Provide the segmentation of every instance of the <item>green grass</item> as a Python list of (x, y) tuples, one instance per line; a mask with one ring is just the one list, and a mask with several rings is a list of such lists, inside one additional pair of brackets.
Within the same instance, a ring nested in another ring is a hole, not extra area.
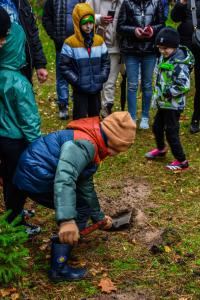
[[(74, 283), (66, 283), (54, 284), (50, 283), (47, 277), (50, 249), (43, 251), (40, 248), (53, 231), (57, 230), (52, 212), (39, 206), (35, 220), (43, 227), (43, 233), (28, 244), (31, 253), (30, 266), (27, 276), (20, 281), (13, 283), (20, 294), (21, 299), (43, 300), (48, 299), (62, 299), (68, 300), (87, 298), (99, 293), (98, 283), (105, 273), (114, 281), (116, 286), (124, 291), (128, 288), (150, 289), (157, 299), (177, 299), (181, 298), (190, 299), (200, 299), (200, 278), (198, 271), (200, 264), (200, 223), (199, 219), (200, 203), (200, 188), (199, 184), (200, 176), (200, 157), (199, 134), (193, 135), (189, 134), (189, 128), (192, 111), (194, 90), (194, 80), (192, 76), (192, 88), (187, 98), (187, 108), (183, 114), (185, 118), (181, 123), (181, 139), (191, 167), (187, 172), (172, 174), (165, 171), (164, 166), (174, 158), (169, 151), (166, 159), (160, 162), (147, 162), (144, 157), (144, 153), (156, 145), (151, 130), (144, 131), (138, 130), (135, 143), (128, 152), (107, 160), (101, 165), (95, 177), (96, 189), (106, 196), (118, 199), (121, 193), (120, 187), (127, 178), (134, 178), (147, 181), (151, 188), (151, 194), (149, 200), (154, 202), (158, 207), (145, 210), (150, 223), (158, 228), (171, 228), (177, 232), (179, 237), (170, 246), (171, 252), (168, 253), (164, 251), (159, 254), (154, 255), (143, 245), (139, 243), (133, 244), (129, 241), (128, 237), (120, 233), (110, 233), (106, 241), (104, 233), (96, 232), (88, 237), (85, 243), (81, 244), (79, 249), (73, 251), (80, 261), (87, 264), (88, 269), (94, 268), (99, 272), (90, 279)], [(66, 123), (58, 119), (57, 112), (55, 86), (55, 50), (52, 42), (48, 38), (40, 25), (41, 38), (48, 61), (49, 78), (47, 83), (42, 85), (34, 79), (34, 86), (42, 120), (42, 131), (45, 133), (65, 128)], [(119, 106), (119, 81), (118, 84), (115, 103), (115, 111)], [(139, 99), (138, 118), (141, 112), (141, 102)], [(154, 111), (151, 111), (151, 123), (153, 120)], [(70, 100), (70, 110), (72, 105)]]
[[(104, 272), (113, 280), (118, 287), (125, 290), (129, 288), (146, 288), (152, 290), (157, 299), (178, 299), (182, 297), (189, 299), (200, 299), (200, 277), (193, 273), (199, 268), (200, 256), (200, 225), (199, 216), (200, 204), (199, 200), (200, 158), (199, 135), (190, 135), (189, 127), (192, 111), (194, 89), (193, 88), (194, 80), (192, 76), (192, 88), (187, 98), (187, 107), (184, 113), (184, 119), (181, 123), (181, 139), (191, 166), (188, 172), (172, 174), (165, 171), (164, 165), (174, 159), (170, 151), (166, 159), (160, 162), (147, 162), (144, 157), (144, 153), (156, 145), (151, 130), (145, 131), (137, 130), (136, 142), (128, 152), (107, 160), (101, 165), (95, 177), (95, 183), (98, 190), (105, 195), (117, 199), (121, 192), (119, 186), (127, 178), (139, 178), (148, 182), (152, 189), (150, 200), (157, 204), (156, 208), (146, 210), (151, 224), (159, 228), (171, 228), (177, 231), (180, 237), (170, 246), (172, 252), (153, 255), (144, 246), (139, 244), (133, 245), (128, 241), (127, 237), (117, 233), (110, 234), (108, 242), (103, 240), (103, 234), (97, 233), (88, 237), (89, 243), (82, 246), (80, 250), (74, 251), (82, 261), (87, 262), (88, 268), (101, 268), (105, 271), (100, 272), (89, 280), (80, 282), (55, 285), (49, 284), (46, 275), (46, 267), (48, 261), (43, 254), (45, 268), (41, 267), (42, 260), (40, 256), (34, 262), (40, 266), (33, 269), (32, 280), (35, 284), (33, 289), (29, 289), (29, 299), (35, 299), (35, 294), (39, 295), (39, 299), (54, 299), (59, 290), (62, 299), (79, 299), (99, 293), (98, 284)], [(66, 123), (57, 119), (57, 108), (55, 104), (55, 78), (54, 61), (55, 57), (53, 43), (47, 37), (42, 28), (40, 28), (45, 51), (48, 61), (49, 80), (47, 84), (39, 85), (35, 80), (36, 95), (42, 118), (42, 129), (44, 133), (65, 128)], [(52, 221), (52, 215), (49, 210), (47, 215), (40, 206), (38, 213), (42, 220), (48, 220), (46, 225), (44, 221), (45, 234), (44, 238), (48, 237), (50, 232), (49, 228), (55, 228)], [(49, 295), (37, 282), (38, 278), (43, 281), (43, 285), (48, 285), (50, 289)], [(115, 103), (115, 111), (119, 106), (119, 81), (118, 84)], [(141, 112), (141, 103), (139, 99), (138, 116)], [(42, 238), (38, 238), (37, 244), (42, 244)], [(151, 111), (151, 123), (153, 120), (154, 111)], [(25, 286), (22, 294), (28, 290)], [(175, 258), (180, 255), (179, 261)], [(33, 251), (32, 257), (36, 256)], [(70, 110), (72, 105), (70, 100)]]

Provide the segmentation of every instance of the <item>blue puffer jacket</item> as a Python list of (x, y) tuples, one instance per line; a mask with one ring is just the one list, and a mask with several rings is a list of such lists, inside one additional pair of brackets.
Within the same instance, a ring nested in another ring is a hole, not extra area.
[[(54, 195), (54, 203), (56, 211), (56, 218), (58, 223), (67, 220), (77, 218), (76, 204), (79, 199), (84, 200), (92, 209), (91, 217), (96, 221), (103, 219), (104, 215), (101, 210), (92, 179), (92, 175), (96, 172), (98, 164), (95, 159), (95, 146), (90, 140), (89, 136), (85, 139), (77, 139), (77, 129), (76, 132), (76, 136), (73, 128), (52, 133), (49, 134), (38, 139), (34, 142), (25, 150), (20, 159), (12, 182), (20, 189), (26, 192), (35, 194), (48, 193)], [(84, 130), (87, 132), (87, 123)], [(100, 135), (100, 139), (103, 140), (102, 135)], [(49, 197), (46, 201), (51, 201)]]
[[(14, 179), (14, 181), (20, 189), (33, 193), (44, 193), (53, 192), (54, 188), (54, 180), (57, 167), (61, 152), (61, 146), (68, 141), (73, 141), (74, 137), (74, 130), (62, 130), (41, 137), (31, 144), (28, 148), (22, 155)], [(97, 165), (91, 164), (81, 173), (81, 178), (88, 178), (94, 174), (97, 169)]]
[(81, 4), (77, 4), (73, 12), (73, 17), (75, 34), (70, 37), (66, 39), (61, 52), (60, 61), (60, 69), (63, 76), (74, 88), (78, 89), (78, 91), (89, 94), (95, 94), (101, 91), (103, 87), (103, 83), (107, 81), (109, 75), (110, 69), (110, 61), (107, 48), (101, 36), (94, 34), (93, 41), (91, 48), (90, 55), (84, 43), (84, 38), (81, 32), (79, 27), (80, 21), (85, 15), (94, 15), (93, 9), (86, 3)]

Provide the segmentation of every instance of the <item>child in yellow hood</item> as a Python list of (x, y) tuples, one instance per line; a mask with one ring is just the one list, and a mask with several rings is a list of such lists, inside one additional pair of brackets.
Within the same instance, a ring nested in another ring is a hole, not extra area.
[(101, 100), (100, 93), (103, 87), (103, 83), (107, 81), (110, 69), (110, 60), (108, 54), (107, 48), (101, 36), (95, 34), (95, 17), (94, 10), (86, 3), (78, 3), (75, 7), (73, 11), (74, 34), (65, 40), (61, 53), (60, 62), (60, 67), (63, 77), (73, 86), (73, 119), (77, 119), (87, 117), (97, 116), (100, 114)]

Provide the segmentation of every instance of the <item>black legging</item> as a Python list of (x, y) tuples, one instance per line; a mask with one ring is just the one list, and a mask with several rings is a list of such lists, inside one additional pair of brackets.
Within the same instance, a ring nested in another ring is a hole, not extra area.
[(5, 205), (7, 210), (11, 209), (12, 213), (9, 215), (8, 220), (10, 222), (19, 214), (20, 214), (24, 206), (25, 198), (20, 190), (15, 187), (12, 183), (13, 176), (20, 156), (27, 146), (26, 140), (22, 139), (13, 139), (4, 137), (0, 137), (0, 149), (1, 165), (1, 169), (3, 181), (3, 189), (4, 199)]
[(179, 123), (180, 113), (179, 111), (164, 109), (159, 109), (156, 114), (153, 125), (153, 131), (155, 136), (157, 147), (159, 150), (163, 150), (165, 146), (165, 140), (164, 142), (165, 135), (172, 152), (172, 153), (177, 160), (181, 162), (182, 162), (186, 159), (185, 154), (182, 147), (179, 136)]
[(198, 124), (200, 120), (200, 51), (198, 47), (191, 44), (193, 43), (189, 41), (182, 41), (181, 44), (186, 46), (190, 49), (194, 56), (195, 60), (194, 72), (195, 78), (195, 92), (193, 108), (192, 123), (193, 123), (196, 121)]

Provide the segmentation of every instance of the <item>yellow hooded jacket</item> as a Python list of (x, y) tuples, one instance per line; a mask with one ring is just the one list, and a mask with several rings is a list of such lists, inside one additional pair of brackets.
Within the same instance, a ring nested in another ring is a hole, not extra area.
[(83, 17), (87, 15), (91, 15), (95, 18), (94, 11), (89, 4), (85, 3), (80, 3), (75, 6), (73, 12), (74, 34), (65, 40), (61, 53), (60, 61), (60, 65), (61, 73), (66, 80), (73, 86), (84, 93), (93, 94), (97, 93), (101, 91), (103, 86), (103, 83), (107, 81), (109, 75), (110, 67), (110, 60), (108, 54), (107, 48), (101, 36), (94, 34), (93, 39), (93, 43), (89, 54), (84, 43), (84, 38), (81, 32), (80, 27), (80, 21)]

